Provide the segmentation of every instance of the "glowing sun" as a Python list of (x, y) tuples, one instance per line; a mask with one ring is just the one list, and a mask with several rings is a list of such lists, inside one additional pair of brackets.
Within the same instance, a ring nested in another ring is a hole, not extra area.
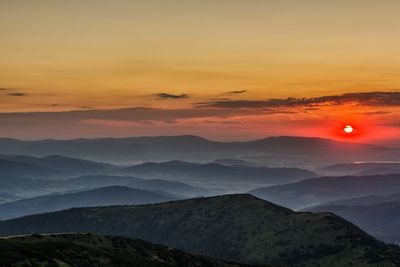
[(343, 129), (343, 131), (347, 134), (351, 134), (354, 130), (354, 128), (350, 125), (346, 125)]

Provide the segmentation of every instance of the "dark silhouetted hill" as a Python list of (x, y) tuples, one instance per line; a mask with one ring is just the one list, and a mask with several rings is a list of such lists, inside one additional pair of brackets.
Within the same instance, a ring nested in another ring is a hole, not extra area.
[(381, 240), (383, 240), (387, 242), (400, 244), (400, 202), (383, 202), (378, 204), (364, 205), (356, 205), (352, 206), (346, 205), (322, 205), (310, 208), (309, 210), (314, 211), (332, 212), (352, 222), (370, 234)]
[(225, 267), (244, 266), (244, 265), (225, 262), (205, 256), (198, 256), (164, 246), (152, 244), (141, 240), (120, 237), (102, 236), (87, 233), (85, 234), (76, 234), (36, 235), (16, 237), (4, 239), (0, 239), (0, 266), (8, 267), (27, 266), (72, 266), (81, 267), (85, 266), (108, 267), (130, 267), (134, 266), (153, 267), (183, 267), (196, 266)]
[(227, 195), (217, 197), (185, 200), (153, 205), (73, 209), (51, 213), (31, 216), (0, 222), (0, 235), (63, 232), (94, 232), (100, 234), (139, 238), (199, 254), (207, 255), (231, 261), (262, 264), (269, 264), (273, 266), (375, 266), (396, 266), (400, 265), (399, 250), (396, 246), (389, 246), (373, 238), (352, 224), (332, 214), (297, 213), (249, 195)]

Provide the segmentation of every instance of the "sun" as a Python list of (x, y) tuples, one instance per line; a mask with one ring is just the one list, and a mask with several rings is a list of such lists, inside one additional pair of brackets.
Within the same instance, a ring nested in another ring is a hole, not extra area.
[(343, 130), (346, 134), (350, 134), (353, 133), (354, 129), (351, 125), (346, 125), (343, 129)]

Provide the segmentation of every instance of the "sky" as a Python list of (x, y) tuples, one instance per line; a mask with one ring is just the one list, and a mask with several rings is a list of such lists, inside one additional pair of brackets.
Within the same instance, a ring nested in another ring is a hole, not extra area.
[[(98, 137), (124, 137), (128, 136), (193, 134), (216, 140), (248, 140), (274, 135), (289, 135), (312, 136), (364, 142), (378, 142), (395, 139), (400, 135), (400, 15), (400, 2), (393, 0), (279, 0), (221, 0), (217, 1), (151, 0), (142, 1), (64, 0), (0, 0), (0, 136), (24, 139)], [(355, 132), (344, 136), (342, 129), (347, 124), (354, 125)]]

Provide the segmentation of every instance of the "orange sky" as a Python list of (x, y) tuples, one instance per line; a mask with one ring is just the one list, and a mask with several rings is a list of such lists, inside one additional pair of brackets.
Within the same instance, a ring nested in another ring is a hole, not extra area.
[[(260, 101), (274, 98), (285, 99), (289, 97), (306, 98), (368, 92), (399, 92), (400, 72), (400, 2), (393, 0), (345, 0), (325, 1), (315, 0), (247, 1), (243, 0), (197, 1), (169, 0), (129, 1), (81, 0), (39, 1), (5, 0), (0, 2), (0, 112), (59, 112), (73, 110), (115, 109), (137, 107), (173, 110), (198, 108), (198, 103), (212, 102), (216, 99)], [(174, 123), (155, 120), (146, 120), (146, 114), (139, 120), (120, 119), (104, 120), (96, 117), (76, 120), (68, 135), (61, 135), (48, 125), (50, 133), (26, 127), (4, 115), (1, 136), (28, 138), (55, 137), (65, 138), (82, 136), (164, 134), (195, 133), (212, 138), (245, 139), (277, 134), (335, 136), (328, 131), (345, 121), (368, 125), (362, 140), (371, 140), (377, 137), (392, 138), (398, 134), (398, 102), (388, 103), (378, 105), (349, 103), (328, 105), (314, 109), (307, 107), (264, 107), (273, 110), (268, 113), (261, 107), (229, 107), (229, 115), (208, 115), (175, 119)], [(143, 121), (152, 121), (153, 125), (143, 125)]]

